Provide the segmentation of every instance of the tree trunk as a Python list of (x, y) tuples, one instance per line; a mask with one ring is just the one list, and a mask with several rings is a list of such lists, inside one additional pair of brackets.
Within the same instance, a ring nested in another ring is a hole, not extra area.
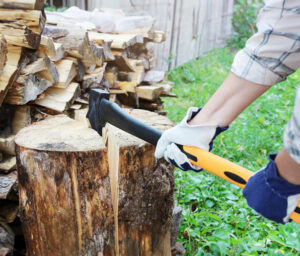
[[(116, 155), (110, 155), (117, 161), (108, 163), (107, 149), (102, 142), (101, 138), (94, 130), (87, 128), (86, 123), (75, 121), (61, 115), (40, 122), (21, 130), (16, 139), (16, 144), (19, 184), (20, 206), (20, 213), (24, 231), (27, 248), (27, 255), (91, 255), (95, 256), (128, 255), (166, 256), (171, 255), (170, 242), (170, 224), (172, 215), (174, 186), (172, 167), (164, 161), (155, 162), (154, 154), (154, 146), (148, 144), (115, 128), (106, 128), (106, 134), (111, 134), (114, 138), (114, 143), (117, 147)], [(164, 117), (144, 111), (134, 111), (130, 113), (163, 129), (170, 127), (170, 122)], [(114, 164), (117, 177), (111, 172)], [(117, 190), (111, 189), (112, 184), (117, 184)], [(112, 203), (117, 202), (117, 206)]]

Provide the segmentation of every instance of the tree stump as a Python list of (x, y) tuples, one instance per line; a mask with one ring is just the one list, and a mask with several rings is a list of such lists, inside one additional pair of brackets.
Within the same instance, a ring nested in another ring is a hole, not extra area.
[[(173, 167), (163, 160), (156, 162), (153, 155), (155, 147), (143, 141), (125, 133), (116, 128), (108, 127), (105, 133), (108, 137), (112, 135), (119, 151), (116, 163), (108, 163), (108, 151), (100, 136), (93, 130), (87, 127), (86, 123), (73, 120), (63, 115), (59, 115), (34, 124), (21, 130), (16, 138), (17, 161), (19, 182), (20, 212), (27, 248), (27, 255), (54, 255), (90, 255), (94, 256), (131, 255), (167, 256), (171, 254), (170, 241), (170, 227), (172, 214), (174, 190)], [(132, 115), (160, 129), (165, 129), (171, 126), (170, 121), (164, 117), (145, 111), (131, 111)], [(117, 180), (110, 180), (115, 176), (111, 173), (112, 165), (116, 165)], [(112, 183), (117, 183), (117, 196), (111, 188)], [(117, 206), (112, 203), (117, 202)]]

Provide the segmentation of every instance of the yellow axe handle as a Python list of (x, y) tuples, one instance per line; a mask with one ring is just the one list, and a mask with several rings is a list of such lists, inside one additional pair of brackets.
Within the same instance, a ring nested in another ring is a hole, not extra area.
[[(183, 146), (183, 151), (188, 157), (191, 163), (197, 166), (202, 168), (207, 171), (240, 187), (240, 188), (244, 188), (250, 176), (254, 174), (253, 172), (216, 155), (199, 148), (190, 146)], [(298, 205), (294, 212), (290, 216), (291, 219), (300, 225), (300, 200)]]

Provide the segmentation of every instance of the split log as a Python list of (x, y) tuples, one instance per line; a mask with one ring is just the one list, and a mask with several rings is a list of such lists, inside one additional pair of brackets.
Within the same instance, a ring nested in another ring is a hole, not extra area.
[(130, 46), (137, 44), (142, 44), (144, 43), (144, 39), (142, 35), (138, 34), (112, 34), (102, 33), (91, 31), (92, 32), (88, 32), (89, 38), (94, 42), (102, 46), (103, 42), (112, 42), (111, 47), (113, 49), (123, 50), (124, 49)]
[(111, 51), (111, 43), (113, 42), (103, 42), (102, 44), (104, 57), (106, 61), (114, 61), (115, 59), (115, 58)]
[(157, 100), (157, 99), (160, 95), (163, 90), (164, 89), (160, 86), (154, 85), (150, 86), (138, 86), (136, 90), (137, 92), (137, 96), (142, 99), (147, 99), (145, 100), (153, 101)]
[(19, 66), (19, 62), (21, 59), (22, 49), (21, 47), (9, 45), (8, 48), (6, 65), (4, 66), (3, 73), (0, 77), (0, 106), (1, 106), (6, 95), (10, 87), (14, 82), (16, 78), (17, 71)]
[(3, 22), (7, 22), (10, 24), (14, 23), (23, 25), (27, 27), (28, 29), (33, 31), (36, 33), (41, 34), (44, 28), (45, 24), (46, 18), (43, 11), (33, 10), (22, 10), (8, 9), (4, 9), (0, 8), (0, 20)]
[(67, 110), (73, 103), (80, 93), (80, 87), (78, 83), (77, 83), (72, 82), (67, 88), (62, 88), (50, 87), (50, 88), (46, 90), (45, 95), (40, 99), (35, 100), (35, 104), (54, 110), (58, 112), (63, 112)]
[(103, 78), (104, 75), (105, 65), (102, 67), (100, 67), (94, 70), (92, 74), (85, 75), (83, 78), (82, 85), (82, 89), (86, 89), (94, 87), (98, 87)]
[(5, 159), (1, 162), (0, 163), (0, 173), (2, 172), (7, 173), (11, 172), (11, 171), (16, 169), (16, 157), (12, 156), (9, 157)]
[(14, 155), (15, 155), (15, 145), (14, 138), (15, 140), (15, 135), (11, 135), (5, 138), (0, 138), (0, 150), (5, 153), (7, 154)]
[(53, 85), (54, 87), (63, 88), (67, 88), (77, 74), (76, 69), (76, 67), (73, 61), (65, 59), (63, 59), (56, 63), (55, 63), (58, 73), (58, 79), (59, 79), (57, 83)]
[(118, 66), (119, 70), (129, 72), (133, 72), (135, 71), (135, 67), (132, 64), (127, 57), (126, 53), (123, 50), (122, 52), (116, 51), (111, 52), (113, 53), (115, 58), (114, 63)]
[(15, 110), (14, 117), (12, 123), (12, 130), (13, 134), (17, 134), (19, 131), (25, 127), (26, 127), (31, 124), (31, 107), (27, 105), (23, 106), (17, 106)]
[(65, 57), (66, 56), (66, 52), (65, 49), (62, 44), (58, 43), (54, 43), (55, 51), (55, 56), (50, 56), (50, 59), (53, 61), (58, 61)]
[(39, 50), (45, 51), (47, 55), (52, 57), (56, 57), (57, 53), (53, 39), (50, 37), (42, 35), (41, 38)]
[(0, 40), (0, 76), (2, 75), (3, 71), (7, 58), (7, 43), (3, 35), (1, 35)]
[(17, 23), (12, 23), (6, 22), (8, 23), (0, 23), (0, 33), (3, 34), (8, 44), (34, 49), (37, 49), (39, 45), (40, 41), (40, 33), (38, 33), (32, 30), (28, 29), (28, 27), (24, 25)]
[(8, 92), (7, 96), (5, 100), (6, 103), (17, 105), (23, 105), (28, 103), (28, 102), (36, 100), (39, 95), (52, 85), (53, 84), (49, 81), (45, 79), (41, 79), (39, 75), (31, 74), (28, 76), (24, 76), (26, 75), (19, 76), (19, 77), (15, 83)]
[(152, 84), (160, 82), (164, 80), (165, 78), (165, 72), (163, 71), (153, 70), (149, 70), (151, 71), (146, 72), (145, 76), (143, 80), (143, 82), (147, 83), (148, 84)]
[(48, 80), (51, 84), (55, 84), (59, 82), (59, 74), (56, 66), (52, 61), (47, 55), (44, 55), (43, 58), (46, 68), (46, 69), (43, 70), (38, 72), (38, 76), (39, 74), (41, 78)]
[[(105, 256), (116, 255), (118, 245), (119, 255), (171, 255), (170, 240), (170, 226), (173, 204), (174, 184), (172, 167), (164, 161), (155, 162), (153, 146), (120, 131), (113, 131), (116, 140), (120, 151), (119, 156), (119, 170), (118, 174), (119, 188), (118, 198), (112, 199), (111, 185), (108, 161), (107, 151), (98, 134), (93, 130), (87, 128), (85, 124), (68, 118), (64, 116), (56, 116), (23, 129), (17, 136), (18, 168), (19, 179), (20, 211), (27, 248), (29, 255), (101, 255)], [(159, 128), (170, 128), (170, 122), (165, 118), (152, 113), (138, 112), (135, 116)], [(113, 201), (118, 203), (119, 212), (113, 212)], [(116, 227), (115, 223), (116, 215), (118, 220)], [(115, 230), (119, 231), (116, 237)]]
[(11, 191), (13, 187), (17, 180), (17, 172), (15, 171), (16, 172), (12, 172), (7, 175), (0, 174), (0, 199), (6, 199)]
[(0, 0), (0, 7), (6, 8), (19, 9), (40, 10), (43, 9), (45, 2), (45, 0)]

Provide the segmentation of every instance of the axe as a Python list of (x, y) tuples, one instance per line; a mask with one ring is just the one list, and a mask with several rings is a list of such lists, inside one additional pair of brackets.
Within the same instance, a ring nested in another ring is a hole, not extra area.
[[(109, 101), (109, 92), (99, 89), (92, 89), (90, 93), (89, 104), (89, 109), (87, 115), (93, 129), (97, 131), (102, 137), (102, 128), (108, 123), (155, 146), (162, 134), (161, 131), (143, 123), (126, 113), (115, 103)], [(200, 148), (182, 145), (178, 145), (184, 154), (185, 153), (192, 164), (200, 167), (209, 172), (242, 188), (244, 188), (248, 180), (253, 173), (253, 172), (216, 155)], [(294, 212), (290, 216), (291, 219), (300, 225), (300, 201)]]

